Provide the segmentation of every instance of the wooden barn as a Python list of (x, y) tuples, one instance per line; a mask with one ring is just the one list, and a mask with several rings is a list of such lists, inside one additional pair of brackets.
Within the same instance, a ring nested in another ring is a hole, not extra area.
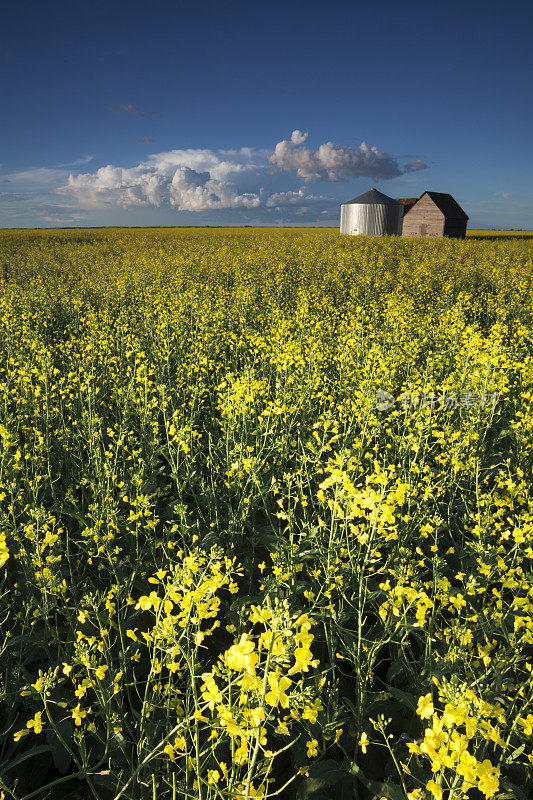
[[(425, 191), (422, 195), (413, 205), (409, 205), (404, 212), (402, 232), (402, 236), (421, 237), (446, 237), (465, 238), (468, 218), (466, 214), (450, 194), (429, 191)], [(407, 204), (403, 201), (405, 210)], [(411, 198), (407, 199), (410, 204)]]

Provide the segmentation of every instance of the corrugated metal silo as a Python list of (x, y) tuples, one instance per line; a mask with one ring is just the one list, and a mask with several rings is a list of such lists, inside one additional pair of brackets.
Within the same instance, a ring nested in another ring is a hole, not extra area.
[(351, 235), (401, 235), (402, 231), (403, 204), (373, 188), (367, 192), (341, 205), (340, 233)]

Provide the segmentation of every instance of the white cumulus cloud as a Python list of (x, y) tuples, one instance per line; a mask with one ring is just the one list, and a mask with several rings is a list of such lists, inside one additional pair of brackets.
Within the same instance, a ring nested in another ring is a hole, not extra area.
[(298, 177), (306, 183), (325, 181), (336, 181), (367, 176), (377, 179), (390, 179), (408, 172), (425, 168), (426, 164), (419, 159), (402, 166), (396, 157), (380, 152), (377, 147), (371, 146), (364, 142), (357, 148), (337, 145), (332, 142), (326, 142), (314, 150), (304, 146), (309, 134), (294, 129), (290, 139), (278, 142), (273, 153), (268, 159), (270, 163), (287, 172), (295, 171)]
[(294, 130), (291, 135), (291, 143), (295, 145), (303, 145), (308, 138), (308, 133), (303, 133), (299, 130)]
[(268, 208), (278, 208), (295, 206), (302, 207), (310, 207), (318, 204), (322, 205), (338, 205), (337, 201), (321, 196), (308, 194), (303, 187), (297, 191), (289, 191), (275, 192), (268, 196), (264, 204)]
[(238, 150), (225, 150), (195, 149), (173, 150), (149, 156), (145, 164), (140, 166), (167, 174), (178, 167), (187, 167), (198, 172), (209, 172), (212, 179), (223, 180), (230, 175), (257, 168), (254, 151), (250, 148), (243, 147)]
[[(341, 146), (328, 142), (314, 149), (307, 146), (308, 133), (295, 128), (288, 140), (279, 141), (274, 151), (245, 147), (237, 149), (217, 149), (197, 148), (177, 149), (151, 154), (135, 166), (123, 167), (108, 165), (90, 172), (73, 171), (64, 178), (56, 193), (68, 198), (81, 208), (92, 209), (111, 207), (170, 207), (180, 211), (196, 212), (226, 209), (274, 209), (291, 208), (295, 213), (318, 206), (338, 206), (338, 201), (308, 193), (306, 188), (269, 191), (260, 185), (254, 186), (254, 179), (261, 183), (272, 178), (273, 172), (294, 172), (303, 184), (321, 181), (336, 181), (364, 176), (383, 179), (395, 177), (426, 166), (421, 160), (414, 160), (402, 165), (398, 159), (363, 142), (359, 148)], [(248, 187), (248, 191), (243, 191), (238, 182)], [(61, 172), (57, 170), (53, 172), (57, 180)], [(36, 178), (45, 178), (39, 172)]]
[(107, 165), (92, 173), (70, 174), (66, 185), (56, 191), (61, 194), (74, 198), (82, 207), (91, 208), (113, 205), (124, 207), (169, 205), (184, 211), (196, 211), (235, 208), (255, 208), (261, 204), (259, 194), (246, 192), (242, 193), (230, 182), (225, 179), (228, 175), (255, 168), (248, 147), (229, 155), (223, 151), (219, 154), (210, 150), (174, 150), (149, 156), (147, 160), (132, 168), (124, 168)]

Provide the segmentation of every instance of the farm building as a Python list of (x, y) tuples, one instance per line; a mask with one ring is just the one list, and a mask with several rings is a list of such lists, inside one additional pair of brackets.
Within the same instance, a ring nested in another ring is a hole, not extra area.
[(402, 236), (421, 237), (446, 237), (465, 238), (468, 216), (450, 194), (429, 191), (425, 191), (418, 200), (406, 210), (403, 219)]
[(401, 235), (402, 228), (403, 206), (400, 202), (384, 194), (373, 188), (365, 193), (341, 205), (340, 234), (357, 235)]
[(418, 196), (413, 198), (397, 198), (398, 202), (399, 202), (404, 206), (403, 211), (403, 216), (414, 206), (418, 199)]

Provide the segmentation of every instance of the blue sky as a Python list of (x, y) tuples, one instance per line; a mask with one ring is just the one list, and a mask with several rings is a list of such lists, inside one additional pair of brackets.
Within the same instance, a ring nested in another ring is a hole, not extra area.
[(3, 7), (0, 37), (0, 227), (95, 225), (337, 224), (340, 203), (374, 186), (393, 197), (415, 197), (427, 189), (452, 193), (470, 216), (470, 227), (533, 228), (533, 59), (531, 52), (533, 5), (525, 1), (380, 2), (211, 2), (84, 0), (17, 1)]

